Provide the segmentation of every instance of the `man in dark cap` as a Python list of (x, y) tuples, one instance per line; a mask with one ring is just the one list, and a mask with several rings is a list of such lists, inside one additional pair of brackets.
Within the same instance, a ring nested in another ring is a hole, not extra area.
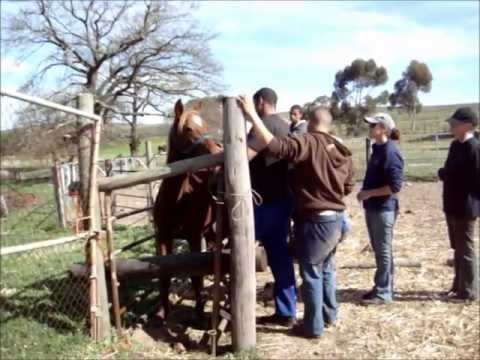
[(443, 168), (439, 169), (438, 176), (443, 182), (443, 206), (447, 222), (450, 244), (454, 251), (454, 276), (452, 288), (447, 295), (464, 300), (473, 300), (478, 299), (478, 271), (474, 240), (474, 229), (476, 220), (480, 215), (480, 142), (474, 135), (474, 131), (478, 124), (478, 118), (475, 112), (466, 106), (458, 109), (447, 121), (455, 140), (450, 145), (448, 156)]

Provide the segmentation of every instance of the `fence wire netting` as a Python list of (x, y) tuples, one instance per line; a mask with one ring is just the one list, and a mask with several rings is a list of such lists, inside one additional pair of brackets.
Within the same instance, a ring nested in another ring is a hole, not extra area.
[(1, 339), (1, 358), (20, 358), (25, 356), (32, 358), (43, 357), (50, 342), (57, 343), (68, 338), (83, 337), (87, 336), (87, 326), (86, 322), (89, 304), (88, 278), (74, 278), (69, 275), (69, 269), (72, 264), (85, 261), (84, 241), (79, 240), (74, 242), (51, 247), (38, 249), (14, 254), (2, 255), (1, 259), (0, 282), (0, 321), (2, 326)]
[(1, 192), (9, 212), (1, 220), (1, 237), (0, 244), (2, 251), (0, 258), (0, 353), (1, 359), (36, 358), (55, 358), (65, 349), (78, 352), (88, 340), (87, 318), (89, 301), (88, 296), (88, 279), (74, 279), (69, 276), (69, 269), (72, 264), (85, 261), (85, 240), (78, 240), (68, 243), (7, 254), (3, 253), (8, 248), (21, 246), (27, 248), (41, 241), (72, 236), (72, 229), (63, 229), (58, 223), (52, 183), (48, 180), (2, 181)]

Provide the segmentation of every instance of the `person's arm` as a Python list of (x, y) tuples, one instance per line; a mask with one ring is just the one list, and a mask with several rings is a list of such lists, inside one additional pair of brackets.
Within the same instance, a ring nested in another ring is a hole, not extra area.
[(252, 100), (244, 96), (239, 96), (239, 103), (241, 107), (244, 112), (246, 120), (251, 122), (253, 126), (252, 130), (256, 140), (255, 145), (256, 143), (255, 150), (257, 152), (259, 152), (265, 148), (270, 142), (274, 137), (272, 133), (268, 130), (262, 121), (257, 114)]
[(344, 186), (345, 195), (349, 195), (353, 190), (355, 185), (355, 171), (351, 157), (350, 156), (348, 165), (349, 169), (348, 168), (348, 173)]
[(392, 189), (387, 185), (382, 187), (374, 189), (368, 190), (363, 190), (358, 193), (357, 198), (359, 201), (363, 201), (373, 197), (386, 196), (392, 195), (393, 193)]
[(299, 136), (276, 138), (264, 124), (262, 120), (258, 116), (256, 112), (252, 100), (242, 96), (239, 99), (240, 104), (245, 114), (246, 120), (251, 122), (253, 126), (253, 133), (256, 140), (252, 142), (255, 146), (249, 152), (249, 154), (255, 151), (259, 152), (266, 148), (269, 154), (279, 159), (285, 159), (292, 162), (297, 162), (305, 160), (308, 156), (309, 147), (304, 136)]
[(402, 184), (403, 180), (403, 161), (399, 153), (390, 153), (387, 158), (386, 163), (385, 169), (387, 174), (387, 185), (378, 188), (367, 190), (363, 190), (358, 193), (357, 198), (359, 201), (363, 201), (373, 197), (387, 196), (398, 193), (401, 189)]

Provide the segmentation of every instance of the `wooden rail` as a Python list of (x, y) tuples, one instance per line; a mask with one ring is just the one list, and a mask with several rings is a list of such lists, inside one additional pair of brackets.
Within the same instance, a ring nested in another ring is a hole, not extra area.
[(106, 192), (147, 183), (175, 176), (189, 172), (193, 172), (205, 168), (212, 167), (223, 164), (224, 156), (222, 152), (214, 155), (204, 155), (189, 159), (178, 161), (157, 169), (141, 171), (134, 174), (109, 178), (98, 179), (98, 189), (102, 192)]

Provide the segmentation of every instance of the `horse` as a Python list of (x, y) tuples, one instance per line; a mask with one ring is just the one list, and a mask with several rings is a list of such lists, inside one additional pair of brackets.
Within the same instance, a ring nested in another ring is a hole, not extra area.
[[(202, 236), (210, 243), (215, 241), (214, 222), (214, 217), (215, 202), (209, 190), (209, 180), (217, 169), (203, 169), (192, 173), (188, 173), (168, 178), (163, 180), (155, 200), (153, 214), (157, 255), (163, 256), (172, 253), (173, 241), (176, 238), (186, 239), (189, 243), (191, 252), (200, 252)], [(174, 109), (175, 118), (170, 130), (168, 141), (167, 164), (177, 161), (207, 154), (215, 154), (222, 150), (220, 145), (212, 139), (207, 137), (207, 125), (200, 115), (198, 110), (186, 110), (181, 100), (177, 100)], [(165, 278), (160, 281), (161, 299), (161, 305), (154, 315), (153, 321), (164, 325), (169, 311), (169, 290), (171, 279)], [(204, 304), (201, 298), (203, 283), (203, 277), (192, 277), (192, 282), (196, 300), (194, 313), (202, 320)]]

